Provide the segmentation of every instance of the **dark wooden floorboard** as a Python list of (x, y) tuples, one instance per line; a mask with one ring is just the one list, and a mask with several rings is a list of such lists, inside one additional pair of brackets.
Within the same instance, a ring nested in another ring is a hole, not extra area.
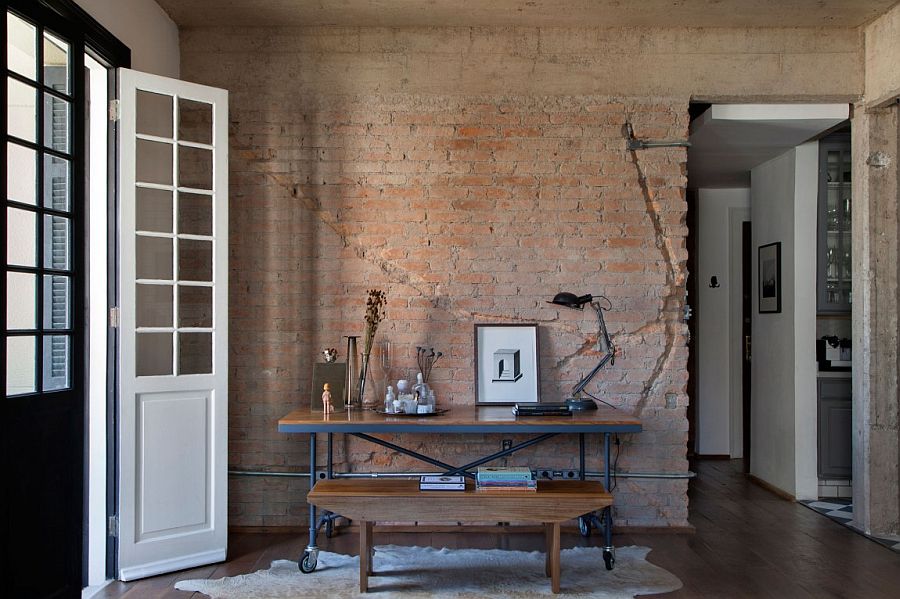
[[(693, 534), (626, 533), (614, 536), (615, 546), (642, 545), (652, 549), (647, 559), (677, 575), (685, 585), (681, 590), (657, 597), (703, 599), (764, 599), (897, 598), (900, 587), (900, 556), (807, 508), (785, 500), (750, 482), (741, 472), (741, 461), (698, 461), (694, 466), (700, 475), (690, 483), (690, 520), (697, 531)], [(173, 584), (180, 579), (232, 576), (267, 568), (274, 559), (296, 560), (308, 544), (306, 534), (242, 534), (231, 534), (227, 562), (130, 583), (113, 582), (97, 596), (103, 599), (198, 599), (203, 596), (174, 590)], [(376, 533), (376, 543), (457, 548), (497, 548), (527, 551), (544, 550), (542, 533), (479, 534), (443, 532), (439, 533)], [(344, 532), (331, 539), (319, 536), (322, 549), (355, 556), (358, 550), (358, 536)], [(562, 547), (601, 545), (603, 540), (596, 534), (587, 540), (573, 533), (563, 534)]]

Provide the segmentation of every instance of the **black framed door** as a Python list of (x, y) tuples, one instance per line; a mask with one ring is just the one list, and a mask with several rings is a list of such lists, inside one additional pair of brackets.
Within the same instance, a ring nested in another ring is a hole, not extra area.
[(69, 0), (10, 0), (7, 4), (4, 38), (6, 83), (3, 87), (4, 141), (1, 160), (6, 193), (0, 237), (6, 250), (3, 262), (0, 356), (4, 397), (0, 423), (4, 483), (0, 488), (0, 573), (6, 595), (36, 598), (78, 596), (84, 584), (86, 332), (86, 204), (85, 58), (86, 40), (100, 40), (91, 46), (93, 55), (120, 56), (124, 47)]

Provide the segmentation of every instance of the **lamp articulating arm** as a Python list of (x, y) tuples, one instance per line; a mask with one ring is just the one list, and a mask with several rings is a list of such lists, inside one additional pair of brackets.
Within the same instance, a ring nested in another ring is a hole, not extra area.
[(578, 398), (584, 389), (607, 363), (614, 364), (616, 349), (609, 335), (603, 314), (604, 309), (596, 300), (589, 303), (597, 315), (599, 328), (598, 333), (598, 339), (597, 343), (604, 354), (600, 361), (587, 376), (580, 381), (573, 387), (572, 392), (573, 397)]

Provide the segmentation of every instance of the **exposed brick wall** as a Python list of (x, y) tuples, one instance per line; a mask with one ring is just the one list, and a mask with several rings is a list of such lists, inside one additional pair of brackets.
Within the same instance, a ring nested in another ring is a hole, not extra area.
[[(686, 471), (686, 329), (679, 317), (685, 298), (685, 151), (679, 148), (627, 152), (622, 127), (627, 119), (640, 137), (685, 139), (688, 125), (687, 100), (580, 95), (557, 96), (410, 94), (357, 97), (328, 94), (295, 97), (281, 89), (255, 87), (245, 73), (236, 69), (231, 80), (218, 75), (213, 83), (231, 90), (230, 305), (230, 466), (239, 469), (306, 470), (307, 438), (276, 433), (276, 420), (292, 409), (309, 405), (312, 366), (324, 346), (343, 348), (342, 335), (362, 333), (365, 290), (377, 286), (388, 293), (387, 318), (378, 335), (394, 343), (394, 376), (415, 371), (415, 346), (428, 344), (447, 353), (431, 377), (440, 402), (473, 403), (473, 324), (477, 322), (536, 322), (540, 324), (542, 395), (557, 400), (598, 360), (592, 346), (597, 326), (591, 314), (559, 309), (544, 303), (559, 290), (606, 294), (614, 304), (606, 319), (623, 356), (599, 375), (593, 390), (644, 419), (644, 433), (622, 437), (621, 471)], [(231, 477), (231, 525), (303, 525), (306, 512), (304, 481)], [(678, 526), (687, 524), (687, 481), (621, 479), (615, 494), (619, 524)], [(438, 452), (446, 461), (459, 462), (499, 448), (499, 435), (438, 437), (403, 435), (398, 443)], [(426, 468), (415, 461), (339, 436), (336, 445), (337, 466), (361, 470)], [(577, 437), (538, 446), (513, 457), (508, 463), (569, 468), (577, 464)], [(185, 48), (184, 77), (204, 83), (204, 63)], [(603, 460), (597, 438), (588, 440), (589, 470), (601, 470)], [(644, 173), (650, 201), (644, 199), (638, 169)]]

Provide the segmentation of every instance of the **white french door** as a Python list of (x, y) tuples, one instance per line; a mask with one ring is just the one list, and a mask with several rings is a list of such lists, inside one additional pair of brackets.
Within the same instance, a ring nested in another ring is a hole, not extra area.
[(120, 68), (120, 256), (120, 329), (119, 532), (118, 575), (123, 581), (225, 560), (227, 535), (227, 282), (228, 184), (227, 91)]

